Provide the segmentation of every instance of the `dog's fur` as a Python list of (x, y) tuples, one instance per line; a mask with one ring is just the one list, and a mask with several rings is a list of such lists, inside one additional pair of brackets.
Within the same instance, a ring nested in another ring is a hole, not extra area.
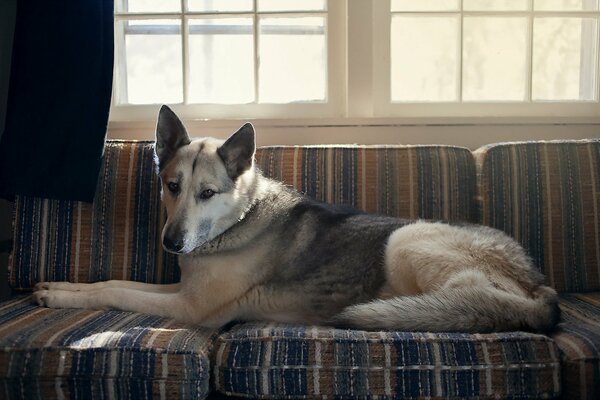
[(548, 331), (556, 324), (559, 316), (556, 292), (543, 284), (543, 278), (532, 266), (531, 260), (515, 241), (500, 231), (484, 226), (406, 220), (365, 214), (352, 209), (316, 202), (273, 180), (266, 178), (254, 167), (255, 137), (252, 125), (246, 124), (225, 142), (210, 138), (190, 140), (182, 123), (168, 107), (163, 106), (158, 118), (155, 153), (168, 218), (163, 230), (163, 247), (179, 255), (182, 282), (169, 285), (156, 285), (123, 281), (110, 281), (91, 284), (39, 283), (35, 288), (34, 298), (40, 305), (59, 308), (112, 308), (159, 315), (209, 327), (219, 327), (233, 320), (264, 320), (306, 324), (326, 324), (364, 329), (389, 329), (409, 331), (451, 331), (482, 332), (516, 330)]

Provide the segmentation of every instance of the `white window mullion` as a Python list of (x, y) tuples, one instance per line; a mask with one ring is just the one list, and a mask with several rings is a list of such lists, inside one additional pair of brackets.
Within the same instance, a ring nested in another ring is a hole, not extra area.
[[(580, 97), (584, 97), (584, 92), (593, 86), (592, 96), (593, 100), (599, 100), (596, 96), (598, 83), (597, 71), (598, 67), (597, 63), (599, 50), (598, 47), (598, 26), (599, 20), (597, 16), (593, 19), (594, 23), (582, 19), (581, 36), (580, 77), (580, 87), (579, 91)], [(586, 9), (594, 8), (596, 0), (582, 0)], [(597, 68), (589, 73), (585, 73), (585, 69), (591, 65)], [(591, 30), (595, 28), (595, 32)]]
[(183, 93), (183, 104), (188, 104), (189, 94), (189, 42), (188, 38), (189, 32), (189, 27), (188, 20), (185, 14), (187, 10), (187, 0), (181, 0), (181, 13), (180, 17), (181, 23), (182, 52), (182, 71)]
[(457, 101), (462, 103), (463, 99), (463, 73), (464, 65), (463, 61), (464, 55), (463, 47), (464, 35), (464, 15), (463, 0), (460, 0), (459, 8), (460, 16), (460, 26), (458, 30), (459, 37), (458, 40), (458, 61), (459, 61), (457, 81)]
[(258, 0), (253, 0), (253, 38), (254, 70), (254, 103), (259, 103), (259, 69), (260, 65), (259, 44), (259, 25), (258, 4)]
[(361, 0), (348, 0), (347, 27), (343, 30), (346, 32), (347, 56), (346, 71), (348, 75), (346, 93), (347, 115), (355, 117), (373, 117), (373, 103), (375, 99), (373, 66), (373, 53), (374, 37), (373, 15), (374, 11), (374, 6), (373, 2)]
[(595, 81), (596, 87), (596, 96), (594, 100), (598, 103), (600, 103), (600, 16), (597, 16), (596, 19), (597, 28), (596, 37), (596, 83)]
[(125, 32), (121, 24), (126, 24), (128, 20), (115, 20), (115, 46), (116, 44), (115, 58), (117, 65), (115, 69), (116, 73), (116, 84), (119, 89), (118, 91), (112, 90), (116, 94), (112, 97), (117, 101), (118, 104), (124, 104), (128, 103), (127, 67), (126, 48)]
[(533, 71), (533, 52), (534, 30), (534, 14), (533, 9), (535, 0), (529, 0), (528, 5), (528, 29), (527, 52), (527, 60), (526, 87), (525, 94), (526, 98), (524, 100), (529, 103), (532, 102), (533, 95), (532, 93)]
[(380, 22), (373, 24), (372, 68), (373, 96), (373, 112), (375, 116), (384, 116), (390, 113), (392, 107), (391, 88), (391, 39), (390, 35), (391, 31), (391, 4), (390, 0), (373, 0), (373, 19)]

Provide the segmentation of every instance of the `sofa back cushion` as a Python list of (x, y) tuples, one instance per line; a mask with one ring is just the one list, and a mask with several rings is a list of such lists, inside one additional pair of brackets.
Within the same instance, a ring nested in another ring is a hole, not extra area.
[(266, 175), (295, 187), (299, 191), (324, 202), (349, 205), (367, 212), (387, 215), (402, 218), (415, 218), (472, 221), (476, 218), (474, 199), (475, 179), (474, 161), (470, 151), (465, 148), (446, 146), (281, 146), (260, 148), (256, 163)]
[(588, 291), (600, 289), (599, 273), (600, 257), (600, 140), (579, 141), (525, 142), (490, 145), (477, 150), (475, 154), (477, 164), (481, 218), (483, 223), (505, 231), (522, 243), (546, 277), (547, 283), (560, 291)]
[[(111, 279), (133, 280), (152, 283), (170, 283), (180, 279), (175, 257), (163, 251), (161, 244), (161, 228), (166, 217), (159, 198), (160, 188), (153, 161), (152, 142), (112, 141), (107, 142), (95, 199), (92, 204), (70, 201), (50, 200), (20, 196), (16, 199), (14, 226), (14, 250), (11, 258), (10, 283), (14, 289), (29, 289), (38, 281), (92, 282)], [(400, 217), (457, 220), (474, 220), (475, 165), (471, 153), (463, 148), (440, 146), (384, 146), (376, 147), (354, 146), (298, 147), (262, 147), (257, 153), (257, 164), (267, 175), (283, 181), (314, 198), (328, 202), (348, 204), (367, 211)]]
[(157, 283), (169, 283), (180, 279), (175, 257), (163, 251), (160, 241), (161, 227), (165, 217), (159, 197), (159, 181), (155, 171), (152, 142), (111, 141), (106, 142), (104, 157), (93, 203), (35, 198), (20, 196), (16, 198), (14, 221), (14, 249), (11, 257), (9, 282), (14, 289), (27, 289), (39, 281), (92, 282), (113, 279), (121, 279)]

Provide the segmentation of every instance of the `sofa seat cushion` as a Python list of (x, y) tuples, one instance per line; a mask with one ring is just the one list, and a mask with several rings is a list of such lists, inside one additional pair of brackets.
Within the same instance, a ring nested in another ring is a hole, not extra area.
[(169, 319), (129, 312), (42, 308), (30, 303), (29, 296), (21, 296), (0, 304), (0, 397), (26, 399), (59, 398), (123, 398), (136, 399), (159, 398), (205, 398), (209, 391), (209, 352), (217, 335), (217, 331), (188, 327)]
[(520, 398), (534, 399), (556, 397), (560, 391), (560, 362), (558, 350), (550, 337), (519, 332), (494, 334), (372, 332), (345, 330), (322, 327), (309, 327), (261, 323), (250, 323), (237, 326), (218, 337), (212, 359), (215, 389), (229, 395), (278, 399), (285, 398), (354, 398), (358, 397), (407, 398)]
[(564, 399), (600, 399), (600, 292), (561, 295), (561, 301), (562, 321), (552, 336), (562, 353), (563, 359), (562, 378)]

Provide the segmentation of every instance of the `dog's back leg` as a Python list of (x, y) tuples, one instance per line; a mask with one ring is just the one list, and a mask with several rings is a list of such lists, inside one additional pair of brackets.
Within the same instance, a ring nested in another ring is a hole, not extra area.
[(559, 315), (557, 298), (554, 290), (541, 284), (523, 249), (512, 239), (500, 232), (484, 228), (462, 228), (439, 223), (418, 222), (400, 229), (390, 236), (386, 250), (386, 298), (347, 308), (333, 320), (343, 325), (366, 329), (392, 329), (412, 331), (449, 331), (482, 332), (514, 330), (522, 329), (540, 331), (551, 329), (557, 321)]

